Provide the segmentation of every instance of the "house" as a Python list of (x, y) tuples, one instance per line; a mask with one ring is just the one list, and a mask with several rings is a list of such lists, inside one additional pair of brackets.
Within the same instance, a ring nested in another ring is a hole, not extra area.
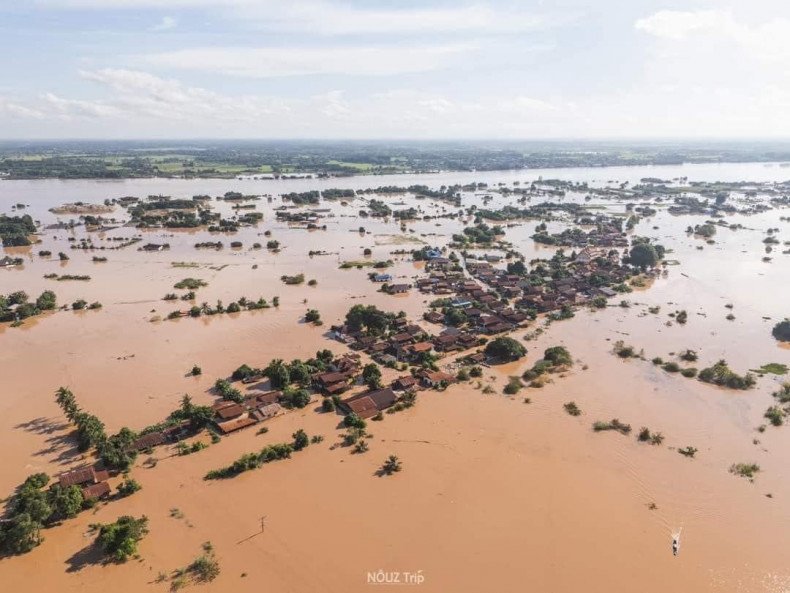
[(191, 421), (185, 420), (178, 424), (167, 428), (162, 431), (168, 441), (172, 442), (176, 442), (188, 436), (192, 431)]
[(109, 485), (105, 480), (96, 484), (94, 484), (81, 488), (82, 494), (84, 500), (96, 500), (104, 498), (110, 495), (111, 489)]
[(430, 342), (419, 342), (414, 344), (409, 344), (398, 348), (398, 358), (403, 359), (414, 360), (425, 354), (429, 354), (434, 350), (434, 345)]
[(417, 386), (418, 382), (416, 378), (412, 376), (406, 376), (400, 377), (392, 382), (391, 388), (395, 390), (406, 390), (411, 389)]
[(413, 336), (410, 334), (405, 332), (394, 335), (390, 338), (391, 343), (397, 345), (401, 345), (413, 341)]
[(19, 261), (17, 259), (9, 257), (10, 256), (6, 256), (1, 259), (0, 260), (0, 267), (9, 267), (14, 266), (19, 264)]
[(433, 343), (435, 348), (438, 352), (447, 352), (454, 349), (458, 347), (458, 335), (448, 334), (450, 335), (441, 335), (433, 339)]
[(349, 388), (349, 374), (338, 372), (329, 372), (316, 375), (314, 381), (318, 389), (329, 395), (340, 393)]
[(449, 384), (455, 382), (456, 380), (454, 376), (441, 371), (429, 372), (424, 373), (422, 376), (422, 383), (427, 387), (435, 388), (439, 386), (443, 383)]
[(402, 294), (407, 293), (412, 286), (408, 284), (391, 284), (384, 287), (383, 286), (383, 290), (389, 294)]
[(486, 356), (483, 352), (479, 352), (467, 356), (463, 358), (463, 361), (468, 364), (477, 365), (482, 364), (486, 362)]
[(278, 415), (282, 412), (282, 407), (277, 403), (272, 403), (267, 405), (263, 405), (252, 411), (250, 414), (255, 420), (260, 421), (266, 420)]
[(243, 406), (234, 402), (219, 402), (224, 405), (215, 404), (215, 415), (221, 420), (228, 420), (242, 415), (245, 411)]
[(380, 283), (388, 282), (392, 281), (392, 276), (389, 274), (375, 274), (372, 278), (373, 282)]
[(141, 436), (132, 443), (131, 448), (138, 451), (149, 449), (166, 443), (167, 439), (164, 432), (152, 432)]
[(379, 363), (385, 366), (391, 366), (395, 365), (398, 361), (396, 357), (391, 354), (380, 354), (376, 359)]
[(427, 321), (431, 323), (439, 324), (443, 323), (444, 319), (444, 315), (440, 313), (435, 311), (430, 311), (432, 312), (425, 313), (423, 317)]
[(257, 420), (249, 415), (244, 415), (222, 422), (216, 422), (217, 428), (224, 434), (229, 434), (257, 423)]
[(609, 298), (613, 297), (617, 295), (616, 291), (608, 287), (602, 287), (598, 289), (598, 292), (602, 295), (608, 298)]
[(441, 250), (437, 248), (430, 248), (432, 249), (427, 249), (425, 252), (425, 257), (429, 260), (434, 260), (441, 257), (442, 255)]
[(84, 468), (80, 468), (64, 473), (59, 476), (59, 485), (64, 488), (74, 485), (95, 484), (106, 481), (109, 477), (109, 473), (105, 470), (98, 470), (94, 467), (88, 467)]
[(161, 244), (147, 243), (138, 249), (147, 252), (157, 252), (162, 251), (169, 248), (169, 244)]
[(341, 402), (341, 406), (350, 413), (354, 413), (362, 418), (369, 418), (390, 407), (398, 400), (391, 388), (385, 388), (355, 395)]

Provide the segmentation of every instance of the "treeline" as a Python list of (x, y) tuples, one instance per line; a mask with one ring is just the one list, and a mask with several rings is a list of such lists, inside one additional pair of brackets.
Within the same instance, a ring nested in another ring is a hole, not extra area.
[(36, 231), (36, 226), (31, 216), (26, 214), (26, 215), (10, 217), (6, 215), (0, 215), (0, 235), (3, 247), (20, 246), (26, 246), (32, 244), (28, 236)]
[(57, 306), (55, 293), (51, 291), (44, 291), (34, 302), (30, 302), (27, 294), (23, 291), (17, 291), (6, 295), (0, 295), (0, 322), (11, 322), (20, 321), (30, 317), (38, 315), (43, 311), (54, 310)]

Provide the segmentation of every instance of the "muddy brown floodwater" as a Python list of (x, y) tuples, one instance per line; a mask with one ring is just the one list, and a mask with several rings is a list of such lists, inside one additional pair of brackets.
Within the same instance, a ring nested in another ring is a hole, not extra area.
[[(339, 416), (319, 413), (320, 400), (267, 422), (268, 434), (247, 428), (196, 454), (178, 457), (167, 447), (155, 450), (156, 465), (141, 454), (131, 474), (144, 488), (130, 497), (111, 502), (43, 532), (46, 541), (27, 555), (0, 559), (0, 582), (4, 591), (167, 591), (157, 578), (191, 562), (211, 540), (222, 568), (214, 583), (194, 586), (204, 591), (353, 592), (393, 586), (369, 583), (369, 574), (418, 573), (423, 581), (409, 587), (424, 592), (536, 591), (779, 592), (790, 590), (790, 428), (756, 430), (781, 378), (765, 374), (750, 391), (724, 390), (660, 370), (649, 359), (690, 348), (699, 351), (699, 369), (724, 357), (739, 374), (769, 362), (790, 364), (790, 353), (770, 337), (772, 324), (789, 314), (790, 257), (775, 249), (771, 263), (763, 262), (765, 229), (775, 227), (783, 241), (790, 239), (786, 209), (727, 219), (747, 227), (734, 232), (721, 228), (711, 246), (684, 233), (686, 226), (703, 223), (705, 216), (674, 217), (662, 210), (639, 223), (634, 233), (657, 238), (678, 262), (651, 286), (622, 296), (632, 306), (578, 311), (573, 319), (553, 323), (527, 344), (528, 356), (511, 366), (486, 368), (481, 385), (494, 385), (495, 393), (485, 394), (474, 381), (441, 392), (421, 391), (415, 407), (370, 423), (370, 451), (356, 455), (340, 445)], [(364, 200), (325, 203), (327, 231), (294, 229), (274, 219), (280, 193), (332, 187), (363, 188), (387, 185), (528, 182), (539, 177), (588, 181), (592, 186), (646, 177), (770, 181), (790, 176), (789, 169), (758, 164), (502, 172), (293, 181), (217, 180), (44, 181), (0, 182), (1, 211), (21, 202), (44, 225), (73, 218), (47, 212), (61, 203), (162, 193), (179, 198), (236, 191), (274, 195), (274, 202), (255, 202), (265, 220), (232, 236), (197, 232), (119, 228), (93, 238), (143, 236), (143, 242), (170, 243), (171, 250), (152, 254), (128, 249), (87, 252), (68, 249), (68, 236), (85, 237), (85, 229), (44, 231), (39, 245), (4, 250), (25, 260), (23, 266), (0, 270), (0, 292), (55, 290), (60, 305), (82, 298), (103, 303), (101, 311), (58, 311), (27, 320), (21, 327), (0, 326), (0, 448), (0, 492), (7, 495), (32, 472), (56, 474), (81, 463), (70, 428), (53, 399), (59, 385), (71, 387), (82, 407), (102, 419), (111, 433), (126, 425), (137, 429), (163, 419), (188, 392), (198, 404), (213, 402), (212, 383), (243, 363), (264, 367), (272, 358), (307, 358), (323, 347), (341, 353), (345, 347), (324, 334), (354, 303), (372, 304), (419, 319), (431, 295), (386, 296), (367, 280), (368, 269), (337, 269), (342, 260), (363, 260), (363, 248), (372, 248), (372, 259), (395, 259), (388, 273), (405, 282), (423, 272), (421, 266), (390, 251), (447, 243), (462, 224), (450, 219), (408, 222), (405, 234), (394, 221), (358, 217)], [(140, 544), (140, 558), (108, 567), (92, 562), (90, 523), (112, 521), (122, 514), (147, 515), (151, 532)], [(163, 320), (184, 303), (160, 300), (186, 276), (205, 279), (209, 286), (197, 290), (197, 303), (279, 296), (280, 307), (193, 319)], [(203, 481), (204, 474), (268, 443), (287, 441), (299, 427), (326, 438), (292, 457), (224, 481)], [(523, 373), (553, 345), (567, 346), (576, 362), (568, 374), (510, 397), (501, 394), (509, 376)], [(649, 446), (615, 432), (593, 433), (591, 423), (615, 418), (665, 434), (663, 446)], [(533, 243), (534, 221), (507, 228), (506, 239), (529, 258), (551, 256), (556, 249)], [(457, 210), (445, 203), (399, 196), (388, 200), (414, 206), (433, 216)], [(733, 462), (757, 462), (762, 469), (752, 484), (727, 472)], [(385, 478), (373, 475), (390, 453), (403, 460), (403, 472)], [(622, 360), (611, 353), (617, 339), (644, 351), (645, 359)], [(249, 249), (268, 229), (284, 248), (280, 253)], [(302, 273), (318, 285), (284, 286), (279, 276)], [(300, 322), (307, 307), (321, 311), (323, 329)], [(44, 274), (90, 274), (90, 282), (45, 280)], [(223, 251), (195, 250), (194, 242), (223, 240)], [(624, 203), (594, 198), (590, 204), (623, 213)], [(688, 310), (689, 323), (667, 325), (670, 311)], [(41, 249), (70, 254), (68, 263), (36, 256)], [(691, 445), (700, 450), (694, 460), (679, 455), (675, 449)], [(680, 555), (671, 554), (672, 534), (682, 529)], [(572, 418), (562, 408), (571, 400), (583, 413)], [(480, 196), (464, 194), (463, 207), (479, 203)], [(202, 377), (185, 376), (194, 363), (203, 368)], [(493, 194), (492, 208), (514, 199)], [(229, 203), (211, 202), (225, 215), (231, 212)], [(244, 243), (240, 251), (227, 248), (232, 239)], [(513, 333), (519, 339), (543, 323)], [(174, 267), (171, 262), (192, 262), (195, 267)], [(309, 258), (310, 250), (330, 253)]]

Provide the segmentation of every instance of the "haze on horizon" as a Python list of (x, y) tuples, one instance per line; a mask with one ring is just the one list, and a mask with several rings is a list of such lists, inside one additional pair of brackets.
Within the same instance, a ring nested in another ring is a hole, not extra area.
[(494, 0), (401, 2), (312, 0), (290, 3), (274, 0), (39, 0), (13, 4), (0, 2), (0, 49), (5, 57), (0, 93), (0, 139), (39, 138), (218, 138), (479, 139), (602, 138), (788, 138), (790, 129), (790, 4), (772, 0), (702, 0), (498, 1)]

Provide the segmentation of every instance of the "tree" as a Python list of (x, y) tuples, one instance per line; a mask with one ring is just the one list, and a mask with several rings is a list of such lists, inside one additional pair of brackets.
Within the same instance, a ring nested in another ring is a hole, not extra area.
[(293, 448), (295, 451), (299, 451), (303, 449), (309, 445), (309, 438), (307, 434), (302, 428), (292, 434), (293, 440), (294, 438)]
[(312, 309), (308, 309), (305, 315), (305, 321), (309, 323), (315, 323), (319, 322), (321, 318), (318, 310)]
[(13, 554), (20, 554), (28, 552), (40, 544), (43, 539), (40, 534), (41, 524), (33, 519), (26, 512), (13, 517), (8, 525), (0, 526), (0, 541), (4, 549)]
[(371, 389), (377, 389), (381, 387), (381, 379), (382, 375), (378, 366), (374, 363), (370, 363), (364, 366), (362, 374), (363, 382)]
[(38, 298), (36, 302), (36, 307), (41, 310), (53, 310), (57, 307), (56, 300), (56, 296), (54, 292), (47, 290), (42, 293)]
[(117, 488), (118, 495), (122, 497), (126, 497), (140, 490), (141, 490), (142, 486), (138, 482), (132, 478), (126, 478)]
[(353, 412), (344, 417), (343, 423), (345, 427), (350, 428), (355, 428), (362, 429), (366, 428), (366, 423), (364, 419), (360, 418), (357, 414)]
[(573, 364), (572, 358), (568, 350), (562, 346), (549, 347), (544, 352), (544, 360), (551, 362), (554, 366), (560, 366), (565, 365), (569, 366)]
[(495, 359), (502, 361), (514, 361), (519, 359), (526, 355), (527, 349), (521, 344), (512, 338), (506, 336), (502, 336), (491, 341), (486, 345), (485, 350), (486, 355)]
[(74, 485), (64, 488), (59, 485), (55, 485), (49, 492), (49, 498), (52, 509), (52, 519), (59, 520), (71, 518), (77, 515), (82, 508), (84, 498), (81, 490), (78, 486)]
[(527, 270), (525, 265), (522, 260), (518, 260), (514, 262), (509, 262), (507, 265), (507, 270), (508, 274), (517, 275), (522, 275), (526, 274)]
[(268, 366), (264, 369), (263, 374), (269, 378), (272, 385), (275, 389), (283, 389), (291, 383), (290, 373), (287, 366), (285, 364), (281, 359), (275, 359), (270, 362)]
[(98, 525), (99, 533), (97, 541), (106, 555), (116, 562), (124, 562), (137, 553), (137, 544), (148, 532), (147, 526), (148, 518), (144, 515), (138, 519), (131, 516), (121, 516), (115, 523)]
[(375, 335), (379, 335), (385, 332), (389, 328), (392, 316), (380, 310), (374, 305), (365, 306), (366, 305), (354, 305), (348, 312), (346, 316), (346, 323), (351, 331), (360, 331), (364, 329), (369, 333)]
[(790, 341), (790, 319), (785, 319), (775, 325), (772, 331), (773, 337), (779, 341), (786, 342)]
[(396, 455), (390, 455), (384, 463), (381, 468), (381, 473), (386, 475), (390, 475), (397, 472), (401, 471), (402, 467), (402, 464)]
[(298, 408), (300, 409), (306, 407), (310, 402), (311, 397), (310, 392), (305, 389), (288, 389), (283, 392), (281, 400), (286, 407), (293, 408)]
[(232, 380), (239, 381), (251, 377), (257, 374), (257, 370), (252, 368), (246, 364), (243, 364), (235, 370), (232, 374)]
[(467, 316), (461, 309), (457, 308), (449, 308), (445, 315), (445, 320), (447, 324), (455, 327), (459, 326), (463, 324), (467, 321)]
[(293, 383), (297, 383), (301, 385), (309, 385), (313, 372), (309, 365), (300, 360), (296, 359), (291, 362), (288, 366), (288, 370), (290, 375), (290, 381)]
[(132, 446), (136, 438), (136, 434), (128, 428), (124, 427), (118, 433), (103, 440), (97, 444), (97, 449), (100, 457), (104, 463), (108, 468), (123, 471), (128, 470), (132, 465), (136, 457), (136, 452)]
[(653, 267), (658, 263), (658, 253), (653, 245), (646, 243), (639, 243), (631, 247), (629, 261), (632, 265), (643, 269)]
[(334, 357), (333, 353), (328, 349), (324, 349), (316, 352), (316, 359), (320, 361), (325, 364), (329, 364), (333, 361)]

